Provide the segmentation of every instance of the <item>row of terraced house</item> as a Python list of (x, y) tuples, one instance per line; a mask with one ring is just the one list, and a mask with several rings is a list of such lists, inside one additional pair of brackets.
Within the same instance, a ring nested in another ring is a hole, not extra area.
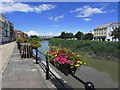
[(117, 38), (113, 38), (115, 37), (111, 35), (114, 30), (119, 29), (120, 29), (120, 22), (112, 22), (110, 23), (104, 24), (97, 26), (96, 27), (93, 31), (93, 37), (94, 35), (93, 40), (96, 41), (119, 41), (119, 39)]
[(14, 26), (13, 23), (12, 23), (6, 19), (6, 17), (2, 14), (0, 14), (0, 44), (1, 44), (14, 41), (18, 38), (22, 38), (25, 39), (29, 36), (27, 34), (19, 30), (14, 30)]

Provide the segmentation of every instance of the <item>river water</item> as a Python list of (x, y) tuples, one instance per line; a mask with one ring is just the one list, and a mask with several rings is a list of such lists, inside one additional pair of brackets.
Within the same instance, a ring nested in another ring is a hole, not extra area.
[[(96, 69), (90, 67), (84, 66), (82, 66), (77, 70), (76, 75), (77, 76), (80, 78), (82, 78), (82, 80), (86, 81), (90, 81), (94, 83), (95, 87), (100, 88), (118, 88), (118, 83), (114, 83), (112, 79), (108, 73), (106, 72), (101, 72), (96, 70)], [(81, 86), (78, 81), (76, 81), (73, 77), (69, 76), (66, 76), (59, 72), (57, 71), (55, 72), (58, 72), (58, 73), (68, 84), (74, 88), (81, 88)], [(48, 50), (49, 50), (48, 41), (43, 41), (39, 43), (43, 44), (42, 45), (41, 49), (40, 47), (39, 49), (42, 53), (45, 49)], [(44, 61), (45, 59), (42, 55), (39, 55)]]

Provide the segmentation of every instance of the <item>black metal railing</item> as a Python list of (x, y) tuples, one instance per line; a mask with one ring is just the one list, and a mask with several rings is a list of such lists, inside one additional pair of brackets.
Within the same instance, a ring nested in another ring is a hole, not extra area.
[[(34, 57), (36, 61), (36, 64), (40, 64), (39, 65), (43, 70), (46, 74), (46, 80), (49, 80), (50, 79), (50, 75), (54, 76), (63, 87), (66, 88), (65, 86), (58, 78), (49, 68), (49, 64), (48, 57), (47, 55), (43, 55), (45, 54), (41, 52), (37, 49), (39, 48), (34, 48), (30, 45), (28, 45), (26, 46), (30, 48), (26, 48), (30, 50), (26, 50), (28, 54), (29, 51), (31, 57)], [(75, 78), (77, 80), (84, 85), (85, 89), (86, 90), (95, 90), (94, 85), (92, 82), (86, 82), (82, 80), (73, 74), (70, 75)], [(37, 55), (41, 54), (41, 56), (44, 56), (46, 62), (46, 66), (42, 61), (41, 58)], [(21, 45), (23, 44), (18, 44), (18, 48), (21, 54), (22, 50), (21, 52)], [(33, 51), (34, 49), (34, 53)]]
[[(65, 88), (65, 86), (58, 78), (49, 68), (48, 56), (47, 55), (43, 55), (45, 54), (41, 52), (36, 48), (37, 49), (33, 49), (37, 52), (37, 54), (35, 54), (33, 53), (36, 59), (36, 63), (37, 62), (36, 64), (39, 64), (39, 65), (43, 70), (46, 74), (46, 80), (49, 80), (50, 78), (50, 74), (56, 78), (61, 85)], [(46, 62), (46, 65), (42, 62), (40, 57), (38, 57), (38, 52), (40, 54), (45, 57), (46, 61), (45, 59)], [(39, 62), (38, 63), (38, 61), (39, 61)]]

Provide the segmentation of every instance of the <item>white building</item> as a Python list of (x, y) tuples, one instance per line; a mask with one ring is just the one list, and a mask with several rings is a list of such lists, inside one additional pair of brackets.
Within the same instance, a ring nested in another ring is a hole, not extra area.
[(116, 40), (115, 39), (112, 35), (111, 37), (112, 30), (113, 31), (120, 26), (120, 23), (114, 22), (113, 23), (109, 23), (97, 26), (94, 30), (93, 33), (94, 40), (98, 41), (118, 41), (118, 37)]
[(10, 23), (1, 13), (0, 16), (0, 43), (5, 42), (11, 41), (10, 40)]

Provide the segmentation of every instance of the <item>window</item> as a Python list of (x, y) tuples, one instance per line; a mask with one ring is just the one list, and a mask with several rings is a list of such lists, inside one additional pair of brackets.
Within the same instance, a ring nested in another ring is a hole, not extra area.
[(8, 32), (9, 31), (5, 30), (5, 37), (8, 37)]

